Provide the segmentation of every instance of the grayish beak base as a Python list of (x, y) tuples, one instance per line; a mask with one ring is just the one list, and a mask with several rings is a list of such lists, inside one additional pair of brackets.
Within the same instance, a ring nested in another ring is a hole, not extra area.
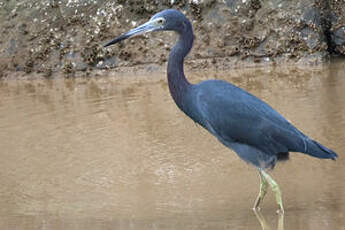
[(104, 47), (107, 47), (114, 44), (126, 39), (133, 36), (139, 35), (144, 33), (153, 31), (159, 28), (155, 22), (156, 21), (149, 21), (141, 25), (136, 28), (131, 30), (126, 33), (121, 35), (113, 40), (105, 44)]

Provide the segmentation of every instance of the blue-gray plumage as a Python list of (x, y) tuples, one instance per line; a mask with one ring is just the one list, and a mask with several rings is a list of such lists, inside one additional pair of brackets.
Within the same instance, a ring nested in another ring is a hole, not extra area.
[(184, 59), (192, 47), (194, 38), (192, 26), (189, 20), (180, 12), (176, 10), (168, 9), (155, 14), (148, 22), (124, 34), (104, 46), (108, 46), (135, 35), (151, 31), (176, 31), (179, 35), (179, 39), (169, 55), (168, 68), (168, 82), (171, 95), (177, 105), (184, 113), (211, 133), (222, 143), (236, 152), (240, 158), (258, 168), (261, 180), (260, 192), (253, 208), (258, 208), (266, 192), (267, 182), (276, 194), (277, 203), (283, 213), (283, 207), (279, 188), (275, 181), (263, 170), (267, 168), (273, 168), (278, 160), (287, 160), (290, 152), (301, 152), (318, 158), (331, 159), (336, 159), (336, 153), (306, 136), (266, 103), (242, 89), (235, 86), (225, 81), (217, 80), (204, 81), (198, 84), (190, 84), (184, 76), (183, 65)]

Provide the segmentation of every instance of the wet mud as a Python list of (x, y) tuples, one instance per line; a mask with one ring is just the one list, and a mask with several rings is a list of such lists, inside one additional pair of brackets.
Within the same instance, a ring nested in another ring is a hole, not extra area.
[(222, 69), (237, 66), (247, 66), (286, 63), (312, 64), (326, 62), (332, 54), (344, 55), (345, 33), (344, 15), (345, 2), (333, 0), (322, 1), (318, 0), (269, 1), (251, 0), (230, 0), (220, 1), (214, 0), (192, 1), (178, 0), (152, 1), (126, 0), (106, 1), (102, 0), (72, 1), (63, 0), (27, 1), (3, 0), (0, 4), (0, 77), (8, 76), (15, 71), (27, 74), (34, 73), (48, 78), (57, 73), (62, 73), (66, 76), (74, 76), (78, 71), (88, 75), (92, 71), (102, 69), (129, 67), (141, 66), (149, 71), (162, 69), (167, 60), (168, 53), (176, 38), (175, 34), (167, 33), (145, 35), (106, 49), (102, 48), (103, 43), (149, 19), (151, 15), (163, 9), (174, 8), (181, 10), (192, 20), (196, 37), (194, 48), (186, 61), (187, 67), (191, 69), (211, 68)]

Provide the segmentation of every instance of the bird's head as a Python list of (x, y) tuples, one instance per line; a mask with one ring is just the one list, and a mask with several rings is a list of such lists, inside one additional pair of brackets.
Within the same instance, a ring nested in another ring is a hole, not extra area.
[(180, 11), (172, 9), (168, 9), (160, 12), (152, 16), (149, 21), (123, 34), (111, 41), (103, 46), (106, 47), (119, 42), (133, 36), (141, 34), (148, 32), (159, 31), (175, 31), (179, 33), (183, 33), (187, 28), (190, 24), (189, 20)]

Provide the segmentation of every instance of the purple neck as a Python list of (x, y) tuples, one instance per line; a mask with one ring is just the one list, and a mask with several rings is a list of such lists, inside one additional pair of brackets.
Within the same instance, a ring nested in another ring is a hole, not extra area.
[(189, 52), (192, 47), (194, 38), (192, 27), (190, 23), (188, 23), (184, 31), (180, 35), (179, 40), (173, 48), (169, 56), (167, 72), (168, 76), (168, 81), (170, 93), (178, 107), (183, 110), (183, 97), (188, 91), (191, 85), (185, 77), (183, 67), (184, 58)]

